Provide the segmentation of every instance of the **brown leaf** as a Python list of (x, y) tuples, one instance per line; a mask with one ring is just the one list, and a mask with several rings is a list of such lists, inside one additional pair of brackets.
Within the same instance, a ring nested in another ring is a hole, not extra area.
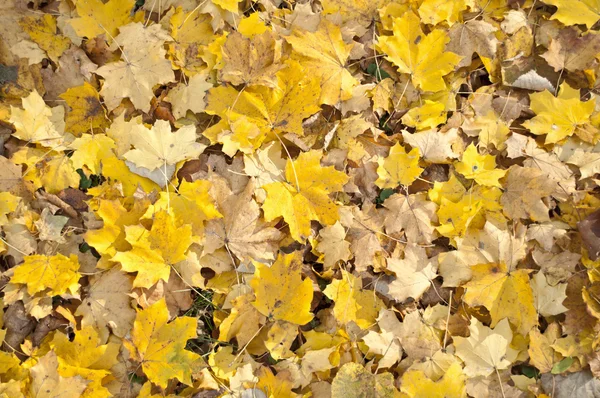
[(577, 223), (577, 227), (581, 235), (581, 238), (588, 252), (589, 258), (594, 261), (600, 257), (600, 210), (597, 210), (589, 215), (583, 220)]
[(568, 27), (561, 30), (556, 38), (553, 38), (547, 52), (541, 55), (548, 63), (551, 66), (557, 71), (564, 69), (571, 71), (575, 71), (589, 69), (598, 64), (596, 57), (600, 51), (600, 35), (596, 32), (590, 32), (580, 36), (581, 31), (575, 27)]
[(241, 260), (246, 261), (253, 259), (274, 260), (278, 247), (278, 243), (284, 235), (271, 224), (261, 221), (260, 209), (252, 197), (254, 190), (254, 180), (250, 180), (242, 193), (238, 195), (231, 195), (225, 198), (219, 198), (219, 211), (224, 215), (224, 219), (215, 219), (207, 222), (206, 230), (205, 253), (211, 253), (224, 246)]
[(18, 301), (11, 305), (10, 305), (4, 314), (3, 320), (6, 331), (6, 335), (4, 341), (4, 346), (8, 352), (15, 351), (17, 354), (20, 350), (20, 345), (25, 339), (36, 328), (36, 323), (34, 319), (28, 315), (26, 310), (22, 301)]

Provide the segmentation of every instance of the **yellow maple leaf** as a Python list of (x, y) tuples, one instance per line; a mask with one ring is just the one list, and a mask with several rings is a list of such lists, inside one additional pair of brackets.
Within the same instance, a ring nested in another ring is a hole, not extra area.
[(29, 369), (30, 375), (30, 382), (22, 389), (29, 397), (50, 398), (55, 398), (59, 397), (72, 398), (81, 397), (89, 382), (80, 376), (68, 377), (62, 377), (58, 372), (58, 361), (55, 351), (48, 351), (45, 355), (38, 359), (37, 363)]
[(12, 212), (16, 210), (21, 200), (21, 198), (12, 194), (9, 192), (0, 192), (0, 226), (8, 223), (7, 215)]
[(323, 0), (323, 13), (330, 14), (340, 13), (344, 21), (354, 21), (366, 27), (377, 17), (378, 10), (383, 7), (388, 2), (385, 0), (376, 0), (372, 1), (366, 0)]
[[(184, 160), (194, 158), (200, 155), (206, 146), (196, 142), (196, 130), (195, 126), (185, 126), (173, 133), (169, 122), (162, 120), (157, 120), (150, 130), (143, 125), (137, 125), (132, 132), (132, 143), (136, 148), (125, 153), (123, 157), (137, 166), (150, 170), (163, 168), (169, 165), (174, 165), (178, 162)], [(171, 178), (168, 174), (165, 178)]]
[(307, 74), (318, 76), (321, 81), (321, 96), (319, 102), (324, 104), (335, 105), (340, 101), (349, 100), (352, 96), (352, 90), (358, 83), (347, 68), (347, 62), (354, 44), (347, 44), (343, 41), (340, 27), (326, 19), (322, 19), (316, 32), (312, 32), (296, 29), (286, 39), (292, 46), (297, 55), (296, 59), (304, 66)]
[(263, 187), (267, 193), (263, 206), (265, 220), (270, 221), (282, 216), (289, 225), (291, 236), (300, 243), (310, 235), (310, 221), (314, 220), (326, 225), (333, 225), (339, 218), (337, 205), (330, 199), (329, 194), (341, 191), (348, 180), (348, 176), (344, 173), (336, 170), (333, 166), (322, 167), (320, 163), (322, 155), (319, 151), (302, 152), (296, 160), (288, 160), (285, 172), (286, 181), (267, 184)]
[[(305, 73), (303, 67), (297, 61), (288, 61), (285, 68), (276, 73), (277, 84), (275, 88), (255, 86), (241, 92), (230, 86), (215, 87), (208, 92), (206, 112), (219, 116), (224, 120), (203, 132), (213, 143), (224, 141), (218, 136), (225, 129), (235, 131), (235, 128), (244, 128), (240, 138), (234, 138), (241, 146), (243, 138), (253, 131), (248, 123), (257, 127), (260, 134), (249, 137), (254, 147), (258, 147), (269, 134), (271, 139), (286, 132), (304, 135), (301, 121), (319, 111), (318, 101), (320, 92), (318, 79)], [(242, 120), (242, 126), (235, 126), (234, 122)]]
[(52, 296), (65, 294), (69, 291), (74, 294), (79, 288), (79, 280), (81, 276), (79, 272), (79, 262), (76, 255), (71, 255), (69, 258), (61, 254), (57, 254), (53, 256), (33, 255), (24, 257), (24, 262), (16, 267), (11, 282), (16, 283), (25, 284), (30, 295), (49, 289), (48, 295)]
[(402, 118), (402, 122), (408, 126), (412, 127), (416, 127), (417, 130), (421, 130), (429, 128), (433, 128), (446, 121), (446, 106), (442, 103), (428, 100), (424, 100), (424, 104), (419, 107), (412, 107)]
[(355, 322), (361, 329), (366, 329), (374, 325), (380, 309), (384, 307), (382, 301), (372, 292), (362, 289), (362, 281), (346, 271), (342, 270), (342, 279), (336, 279), (331, 282), (323, 292), (327, 297), (334, 301), (333, 313), (340, 325), (344, 325), (351, 321)]
[(405, 393), (408, 397), (437, 398), (454, 397), (452, 398), (466, 397), (466, 378), (459, 363), (454, 362), (447, 370), (441, 379), (434, 381), (427, 377), (423, 371), (419, 370), (409, 370), (402, 375), (401, 382), (401, 392)]
[(350, 243), (345, 240), (346, 232), (343, 226), (338, 221), (334, 225), (326, 227), (320, 230), (319, 233), (321, 240), (316, 247), (316, 250), (323, 254), (323, 263), (326, 268), (331, 268), (339, 261), (348, 261), (352, 256), (350, 249)]
[(134, 287), (144, 287), (149, 288), (160, 280), (169, 281), (171, 266), (180, 261), (186, 260), (185, 253), (192, 242), (191, 225), (177, 226), (173, 214), (166, 211), (160, 211), (154, 214), (154, 221), (150, 231), (139, 225), (125, 226), (126, 240), (131, 244), (132, 249), (125, 252), (118, 252), (112, 259), (121, 263), (123, 270), (129, 272), (138, 272), (133, 284)]
[(256, 271), (254, 277), (250, 282), (257, 299), (252, 303), (260, 313), (272, 319), (285, 321), (299, 325), (303, 325), (313, 320), (313, 315), (310, 311), (313, 294), (312, 281), (308, 278), (302, 280), (302, 262), (300, 252), (296, 252), (289, 254), (280, 254), (275, 262), (270, 266), (255, 262)]
[(119, 354), (120, 344), (114, 342), (110, 342), (106, 344), (100, 344), (98, 333), (92, 326), (76, 331), (74, 339), (70, 341), (68, 336), (62, 333), (55, 334), (50, 344), (57, 356), (58, 362), (58, 373), (64, 377), (70, 377), (79, 376), (90, 381), (85, 391), (83, 396), (87, 398), (101, 398), (109, 395), (109, 390), (102, 385), (103, 379), (107, 376), (111, 375), (111, 368), (118, 363), (117, 355)]
[(65, 130), (79, 137), (83, 133), (89, 132), (96, 133), (103, 130), (108, 124), (108, 120), (106, 116), (105, 111), (100, 100), (99, 94), (93, 86), (86, 81), (80, 86), (70, 88), (58, 97), (63, 98), (70, 109), (67, 113)]
[[(79, 17), (71, 19), (67, 22), (73, 27), (78, 36), (92, 39), (99, 35), (105, 34), (106, 38), (112, 41), (118, 34), (118, 28), (132, 21), (132, 11), (135, 5), (135, 0), (111, 0), (104, 2), (101, 0), (79, 0), (75, 2), (77, 13)], [(138, 15), (143, 18), (143, 13)]]
[(47, 193), (56, 193), (66, 188), (70, 187), (77, 188), (80, 182), (80, 176), (76, 171), (70, 158), (65, 153), (45, 150), (41, 148), (23, 147), (17, 153), (16, 152), (10, 160), (16, 164), (24, 164), (28, 166), (24, 174), (23, 179), (32, 183), (35, 189), (43, 187)]
[(291, 380), (283, 373), (279, 373), (276, 375), (267, 367), (262, 366), (257, 372), (259, 380), (255, 383), (252, 383), (251, 387), (255, 387), (263, 392), (264, 396), (268, 398), (296, 398), (300, 396), (292, 391), (293, 385)]
[(509, 269), (505, 263), (488, 263), (472, 266), (472, 280), (464, 285), (466, 290), (464, 300), (470, 306), (482, 305), (486, 307), (490, 313), (492, 321), (491, 326), (493, 327), (506, 317), (516, 328), (519, 333), (524, 336), (538, 323), (538, 317), (534, 302), (533, 292), (529, 280), (529, 271), (522, 269)]
[(137, 224), (139, 219), (146, 211), (147, 204), (142, 201), (137, 202), (132, 208), (127, 208), (117, 199), (111, 200), (101, 200), (95, 209), (95, 213), (103, 222), (102, 227), (94, 230), (88, 230), (85, 235), (85, 241), (101, 254), (105, 254), (111, 256), (115, 255), (117, 251), (123, 251), (127, 249), (129, 244), (125, 241), (125, 226)]
[(175, 42), (169, 44), (168, 54), (172, 64), (175, 69), (180, 69), (188, 75), (193, 75), (207, 71), (214, 67), (217, 61), (216, 55), (212, 53), (211, 46), (215, 45), (221, 53), (221, 46), (227, 37), (224, 35), (220, 38), (215, 36), (211, 24), (212, 18), (210, 14), (191, 10), (185, 12), (182, 8), (178, 7), (171, 17), (169, 23), (171, 36)]
[(46, 105), (42, 97), (34, 89), (27, 97), (21, 98), (23, 109), (16, 108), (11, 105), (11, 109), (9, 122), (13, 124), (16, 130), (13, 134), (16, 138), (33, 143), (38, 143), (44, 146), (50, 147), (54, 147), (58, 145), (62, 142), (64, 129), (64, 123), (62, 127), (53, 123), (59, 119), (62, 120), (64, 112), (64, 108), (51, 108)]
[(154, 96), (153, 89), (155, 85), (167, 83), (176, 79), (170, 63), (165, 57), (166, 51), (163, 47), (164, 43), (172, 38), (162, 29), (161, 25), (157, 24), (146, 27), (141, 23), (133, 23), (121, 27), (120, 32), (115, 41), (123, 44), (119, 47), (122, 51), (122, 61), (106, 63), (94, 72), (103, 77), (104, 81), (100, 93), (103, 97), (106, 105), (110, 112), (117, 107), (124, 98), (129, 98), (135, 107), (145, 112), (149, 111), (151, 106), (150, 102)]
[(165, 389), (170, 379), (176, 379), (185, 384), (191, 384), (191, 375), (199, 366), (201, 359), (199, 355), (185, 349), (188, 340), (196, 337), (196, 328), (197, 322), (195, 318), (187, 317), (180, 317), (167, 324), (169, 316), (166, 302), (164, 298), (145, 309), (138, 312), (129, 339), (124, 341), (124, 345), (130, 352), (134, 360), (140, 363), (144, 372), (150, 381)]
[(503, 209), (500, 203), (502, 192), (499, 188), (493, 187), (474, 186), (467, 192), (463, 192), (461, 197), (457, 200), (444, 197), (441, 198), (441, 203), (437, 213), (441, 224), (437, 229), (442, 235), (452, 238), (456, 236), (463, 236), (470, 229), (481, 229), (485, 223), (486, 219), (491, 219), (503, 222), (505, 221), (502, 211)]
[(435, 25), (441, 22), (446, 21), (450, 27), (455, 23), (460, 21), (462, 12), (466, 10), (467, 5), (471, 5), (470, 0), (457, 0), (453, 1), (437, 0), (425, 0), (419, 7), (418, 12), (423, 22), (428, 24)]
[(407, 153), (404, 147), (397, 142), (390, 150), (389, 155), (385, 159), (381, 158), (378, 161), (379, 165), (377, 169), (377, 173), (379, 177), (375, 182), (378, 187), (383, 188), (395, 188), (399, 185), (403, 185), (407, 186), (413, 183), (421, 174), (423, 169), (418, 166), (420, 155), (419, 149), (415, 147), (411, 151)]
[(562, 360), (563, 356), (555, 350), (552, 346), (560, 337), (561, 333), (556, 323), (551, 323), (548, 328), (543, 334), (536, 328), (532, 329), (529, 334), (530, 344), (529, 343), (528, 353), (530, 357), (530, 363), (543, 373), (550, 373), (554, 364)]
[(550, 19), (555, 19), (566, 25), (572, 25), (585, 24), (589, 30), (600, 18), (600, 6), (596, 0), (544, 0), (544, 3), (557, 7), (557, 11), (552, 15)]
[(186, 112), (190, 110), (195, 113), (203, 112), (206, 104), (204, 98), (207, 90), (213, 86), (213, 84), (207, 81), (207, 77), (203, 74), (197, 74), (188, 79), (185, 83), (181, 83), (169, 91), (168, 96), (166, 100), (172, 104), (173, 112), (173, 116), (178, 119), (186, 116)]
[(377, 397), (394, 398), (404, 396), (398, 392), (394, 386), (394, 377), (390, 372), (384, 373), (373, 374), (359, 363), (352, 362), (348, 362), (339, 369), (331, 385), (331, 398), (347, 398)]
[(479, 155), (478, 150), (472, 143), (465, 151), (460, 162), (455, 165), (455, 170), (470, 180), (471, 178), (481, 185), (501, 188), (502, 186), (499, 181), (500, 178), (504, 177), (507, 171), (496, 168), (495, 156), (489, 155)]
[(55, 17), (50, 14), (45, 14), (41, 17), (28, 16), (23, 18), (19, 21), (19, 25), (27, 32), (33, 41), (38, 44), (40, 48), (44, 50), (53, 61), (57, 62), (62, 53), (69, 48), (71, 41), (67, 38), (57, 33), (57, 23)]
[[(231, 300), (231, 311), (227, 317), (222, 322), (219, 327), (219, 340), (226, 341), (236, 338), (237, 344), (240, 346), (246, 347), (249, 352), (253, 352), (254, 347), (252, 342), (257, 336), (265, 322), (265, 318), (256, 308), (252, 303), (254, 300), (254, 295), (250, 293), (240, 295)], [(264, 351), (264, 347), (260, 347)]]
[(102, 160), (102, 175), (107, 178), (113, 181), (119, 181), (122, 186), (124, 195), (131, 196), (139, 188), (148, 193), (154, 190), (159, 191), (160, 187), (156, 182), (132, 172), (125, 162), (115, 156)]
[(490, 376), (494, 371), (507, 369), (516, 357), (517, 353), (510, 347), (513, 337), (513, 333), (507, 320), (503, 319), (493, 330), (480, 323), (476, 318), (472, 318), (469, 328), (470, 334), (468, 338), (457, 336), (454, 337), (454, 345), (456, 348), (456, 355), (465, 362), (464, 372), (468, 377), (485, 376)]
[(115, 148), (115, 142), (104, 134), (87, 134), (75, 139), (68, 147), (74, 150), (71, 160), (75, 169), (84, 169), (84, 165), (93, 174), (100, 174), (101, 170), (101, 165), (103, 161), (114, 156), (113, 148)]
[(450, 52), (445, 52), (445, 45), (451, 40), (444, 31), (435, 29), (426, 36), (421, 28), (420, 19), (412, 11), (408, 11), (400, 17), (393, 20), (393, 36), (381, 36), (377, 44), (377, 48), (387, 54), (386, 58), (396, 66), (400, 72), (410, 74), (413, 84), (425, 91), (440, 91), (446, 88), (443, 77), (453, 71), (462, 57)]
[(576, 134), (586, 141), (591, 141), (588, 136), (595, 133), (587, 131), (591, 126), (589, 124), (591, 115), (594, 110), (595, 104), (595, 100), (590, 100), (583, 103), (580, 99), (580, 95), (579, 91), (570, 87), (566, 82), (562, 84), (557, 97), (546, 91), (530, 94), (531, 104), (531, 109), (537, 116), (523, 123), (523, 126), (527, 128), (533, 133), (537, 135), (541, 135), (546, 134), (545, 144), (556, 143), (571, 135)]
[(169, 211), (173, 213), (177, 226), (191, 225), (193, 235), (199, 237), (203, 237), (204, 225), (204, 221), (224, 217), (217, 209), (213, 199), (210, 195), (211, 183), (205, 180), (197, 180), (193, 182), (188, 182), (184, 180), (181, 184), (176, 192), (160, 192), (158, 200), (150, 207), (144, 217), (152, 218), (157, 211)]
[(224, 66), (219, 72), (219, 79), (223, 81), (229, 82), (234, 85), (243, 85), (247, 86), (260, 85), (275, 87), (277, 83), (274, 74), (284, 66), (279, 62), (281, 58), (281, 48), (276, 43), (276, 37), (271, 30), (267, 30), (263, 33), (254, 35), (250, 38), (236, 32), (231, 33), (227, 38), (222, 48)]

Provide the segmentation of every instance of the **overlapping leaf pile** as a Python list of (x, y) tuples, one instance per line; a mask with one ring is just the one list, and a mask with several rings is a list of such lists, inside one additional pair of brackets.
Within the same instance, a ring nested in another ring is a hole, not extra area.
[(0, 2), (0, 192), (0, 253), (2, 276), (0, 397), (222, 396), (235, 397), (493, 397), (596, 396), (600, 388), (600, 271), (598, 226), (600, 154), (600, 78), (600, 7), (589, 0), (323, 0), (317, 1), (241, 0), (7, 0)]

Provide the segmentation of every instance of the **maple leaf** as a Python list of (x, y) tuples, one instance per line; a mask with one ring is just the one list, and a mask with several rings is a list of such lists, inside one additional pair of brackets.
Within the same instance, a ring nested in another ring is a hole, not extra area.
[(586, 129), (590, 119), (589, 119), (594, 109), (594, 101), (581, 102), (579, 91), (572, 88), (564, 82), (561, 86), (557, 98), (548, 91), (530, 94), (531, 104), (531, 109), (537, 115), (533, 118), (523, 123), (523, 126), (527, 128), (533, 133), (537, 135), (541, 135), (546, 134), (545, 144), (556, 143), (575, 133), (585, 140), (590, 134)]
[(508, 358), (516, 355), (510, 347), (513, 337), (508, 321), (505, 319), (498, 323), (494, 329), (489, 328), (480, 323), (477, 319), (473, 318), (469, 326), (470, 336), (466, 338), (458, 336), (454, 337), (454, 345), (456, 348), (456, 355), (464, 361), (466, 366), (463, 371), (468, 377), (479, 376), (488, 376), (498, 370), (506, 369), (510, 366), (511, 362)]
[[(303, 135), (302, 120), (318, 112), (319, 81), (312, 76), (306, 76), (300, 63), (293, 61), (288, 61), (285, 68), (276, 73), (277, 83), (276, 88), (262, 87), (253, 87), (240, 92), (230, 86), (222, 86), (211, 89), (208, 93), (206, 113), (220, 115), (228, 125), (240, 120), (242, 128), (249, 123), (255, 125), (260, 132), (260, 136), (252, 137), (247, 137), (247, 131), (242, 131), (239, 138), (233, 136), (232, 140), (239, 142), (245, 138), (255, 140), (254, 146), (260, 146), (266, 135), (276, 135), (287, 132)], [(222, 131), (223, 126), (218, 124), (215, 131), (209, 129), (203, 133), (214, 142), (219, 142), (218, 134)]]
[(7, 215), (10, 213), (15, 211), (21, 200), (21, 198), (12, 194), (9, 192), (0, 192), (0, 225), (8, 224), (8, 220)]
[(80, 179), (79, 175), (76, 171), (70, 158), (63, 153), (59, 152), (50, 151), (39, 148), (24, 147), (12, 156), (11, 161), (17, 164), (25, 164), (27, 168), (24, 174), (23, 179), (32, 183), (35, 189), (44, 187), (46, 191), (53, 194), (69, 187), (78, 187)]
[(393, 36), (381, 36), (377, 44), (378, 49), (387, 54), (386, 58), (396, 66), (400, 72), (410, 74), (413, 84), (425, 91), (440, 91), (446, 88), (443, 77), (452, 71), (462, 58), (454, 53), (444, 51), (445, 45), (451, 40), (443, 30), (434, 30), (426, 36), (420, 26), (420, 20), (412, 11), (408, 11), (398, 18), (393, 19)]
[(191, 384), (191, 374), (198, 365), (201, 357), (193, 352), (184, 350), (188, 340), (196, 337), (196, 319), (189, 317), (176, 318), (172, 323), (167, 323), (169, 315), (165, 299), (161, 299), (154, 304), (138, 312), (129, 339), (124, 341), (124, 345), (128, 349), (135, 361), (139, 362), (148, 379), (162, 388), (166, 388), (169, 380), (174, 378), (184, 383)]
[(75, 336), (72, 342), (67, 336), (61, 333), (56, 334), (50, 344), (56, 354), (58, 361), (58, 373), (64, 377), (70, 377), (79, 376), (90, 381), (84, 394), (89, 396), (110, 394), (108, 389), (103, 386), (103, 379), (111, 374), (111, 368), (118, 363), (117, 355), (119, 354), (120, 344), (112, 342), (105, 344), (100, 344), (97, 331), (92, 327), (87, 327), (75, 332)]
[(390, 150), (388, 157), (384, 159), (380, 158), (378, 161), (379, 165), (377, 169), (377, 173), (379, 177), (375, 183), (381, 188), (395, 188), (399, 185), (410, 185), (419, 177), (423, 170), (418, 164), (419, 163), (420, 153), (418, 148), (413, 148), (410, 152), (406, 152), (406, 149), (397, 142)]
[(301, 280), (302, 263), (297, 252), (290, 254), (280, 254), (275, 262), (269, 267), (260, 263), (255, 263), (256, 271), (254, 277), (250, 282), (256, 296), (256, 301), (251, 304), (263, 315), (276, 320), (282, 320), (299, 325), (303, 325), (311, 321), (314, 315), (310, 312), (310, 306), (313, 294), (312, 282), (308, 279)]
[(334, 225), (324, 228), (319, 231), (319, 234), (322, 240), (319, 243), (316, 248), (319, 251), (324, 254), (324, 267), (331, 268), (339, 261), (348, 261), (352, 255), (349, 249), (350, 243), (345, 240), (346, 232), (343, 227), (338, 221)]
[(102, 163), (108, 159), (114, 157), (115, 142), (110, 138), (103, 134), (87, 134), (70, 142), (69, 148), (74, 150), (71, 161), (75, 169), (84, 169), (84, 165), (92, 174), (101, 174)]
[(551, 372), (555, 362), (559, 362), (562, 358), (562, 355), (554, 350), (552, 346), (560, 336), (560, 332), (556, 324), (551, 324), (543, 334), (536, 328), (532, 329), (529, 334), (530, 343), (528, 351), (530, 358), (530, 362), (541, 372), (546, 373)]
[(61, 254), (57, 254), (53, 256), (37, 255), (25, 256), (23, 263), (16, 267), (11, 282), (16, 283), (25, 284), (30, 295), (44, 291), (49, 288), (48, 294), (52, 296), (65, 294), (69, 291), (74, 295), (80, 286), (78, 282), (80, 278), (78, 257), (74, 255), (67, 257)]
[(125, 240), (125, 226), (136, 224), (141, 216), (145, 213), (147, 205), (139, 202), (131, 208), (127, 208), (117, 199), (111, 200), (101, 200), (95, 210), (96, 215), (103, 220), (103, 224), (101, 228), (97, 229), (88, 230), (85, 235), (86, 242), (96, 249), (101, 254), (105, 254), (113, 256), (119, 249), (126, 250), (128, 244)]
[(538, 272), (533, 276), (531, 285), (532, 287), (534, 298), (534, 304), (537, 312), (543, 316), (554, 316), (567, 311), (568, 309), (561, 304), (567, 298), (566, 293), (567, 284), (563, 283), (559, 283), (554, 286), (548, 284), (546, 276), (542, 272)]
[(378, 366), (381, 368), (389, 368), (399, 361), (402, 356), (402, 350), (399, 339), (393, 331), (383, 331), (379, 333), (370, 330), (362, 339), (369, 348), (369, 353), (381, 356), (378, 362)]
[(505, 191), (502, 196), (501, 201), (504, 213), (511, 218), (530, 218), (534, 221), (549, 221), (549, 217), (548, 213), (549, 209), (542, 199), (552, 194), (556, 189), (554, 181), (548, 179), (542, 172), (537, 169), (518, 166), (511, 166), (508, 173)]
[(77, 11), (79, 17), (68, 20), (68, 22), (79, 36), (91, 39), (99, 35), (106, 34), (111, 41), (118, 33), (118, 29), (132, 21), (131, 12), (134, 8), (135, 0), (110, 0), (106, 2), (99, 0), (86, 0), (84, 1), (78, 1), (75, 3)]
[(51, 14), (45, 14), (39, 18), (31, 16), (24, 17), (19, 22), (19, 24), (35, 43), (48, 54), (49, 58), (56, 62), (62, 53), (69, 48), (71, 41), (67, 38), (57, 33), (57, 21)]
[(579, 36), (579, 30), (575, 28), (567, 28), (560, 31), (557, 37), (552, 39), (547, 52), (541, 55), (556, 71), (564, 69), (575, 71), (589, 69), (596, 62), (594, 54), (600, 52), (600, 35), (589, 33), (585, 35)]
[(344, 325), (351, 321), (355, 322), (361, 329), (366, 329), (374, 323), (382, 303), (374, 294), (362, 289), (362, 281), (345, 271), (341, 271), (343, 279), (336, 279), (322, 292), (334, 302), (333, 313), (339, 324)]
[(566, 25), (585, 24), (589, 30), (600, 18), (600, 8), (595, 0), (575, 0), (571, 1), (559, 0), (545, 0), (543, 2), (557, 7), (557, 11), (551, 16), (551, 19), (556, 19)]
[(463, 238), (457, 239), (457, 250), (439, 254), (439, 271), (444, 280), (444, 286), (459, 286), (468, 281), (472, 278), (472, 266), (487, 263), (503, 263), (510, 267), (516, 267), (517, 263), (525, 257), (527, 247), (524, 234), (524, 228), (515, 228), (515, 231), (504, 230), (499, 228), (491, 222), (487, 221), (482, 230), (470, 230)]
[(468, 66), (472, 63), (473, 54), (476, 53), (481, 58), (493, 58), (496, 54), (499, 41), (494, 34), (498, 29), (488, 22), (480, 20), (470, 20), (466, 22), (454, 24), (450, 29), (448, 33), (450, 41), (445, 49), (463, 57), (457, 66), (462, 67)]
[(352, 49), (354, 45), (344, 43), (340, 27), (322, 18), (317, 31), (313, 32), (296, 29), (286, 39), (292, 46), (294, 51), (300, 56), (295, 58), (305, 66), (306, 73), (318, 76), (321, 82), (321, 96), (319, 102), (323, 104), (334, 105), (340, 101), (349, 100), (352, 96), (352, 89), (359, 83), (348, 70), (346, 65)]
[(349, 228), (346, 237), (351, 243), (350, 249), (354, 257), (354, 263), (358, 270), (365, 270), (369, 266), (381, 263), (381, 268), (384, 268), (385, 250), (379, 238), (383, 232), (383, 214), (377, 212), (374, 205), (370, 205), (366, 203), (361, 211), (358, 207), (353, 207), (349, 213), (347, 208), (340, 208), (342, 222), (349, 217), (350, 222), (342, 224)]
[(254, 181), (250, 180), (242, 193), (237, 195), (232, 194), (223, 198), (219, 207), (224, 215), (222, 219), (213, 220), (208, 222), (206, 227), (204, 249), (207, 253), (215, 251), (220, 248), (225, 247), (241, 260), (246, 261), (253, 259), (274, 260), (278, 247), (278, 242), (283, 238), (283, 234), (277, 229), (261, 220), (259, 207), (252, 197), (255, 187)]
[(406, 238), (409, 242), (424, 243), (429, 243), (433, 240), (435, 228), (432, 224), (436, 222), (436, 206), (434, 203), (427, 201), (424, 193), (417, 193), (419, 194), (407, 195), (395, 194), (386, 200), (383, 205), (388, 210), (383, 224), (387, 233), (392, 234), (403, 230)]
[[(137, 166), (152, 170), (162, 168), (175, 164), (180, 161), (197, 157), (204, 150), (205, 146), (196, 142), (196, 130), (194, 126), (185, 126), (173, 133), (170, 126), (169, 122), (163, 120), (159, 120), (149, 129), (142, 125), (137, 125), (132, 132), (133, 137), (131, 141), (135, 148), (125, 153), (123, 157)], [(171, 177), (168, 174), (165, 178)]]
[(38, 360), (37, 364), (30, 368), (31, 382), (25, 391), (30, 396), (49, 398), (53, 397), (78, 398), (88, 386), (88, 382), (80, 376), (68, 377), (62, 377), (58, 372), (58, 362), (56, 352), (50, 351)]
[(325, 167), (320, 166), (322, 154), (318, 151), (302, 152), (296, 160), (288, 160), (285, 172), (286, 182), (276, 182), (263, 186), (267, 194), (263, 207), (265, 220), (270, 221), (282, 216), (289, 225), (291, 236), (296, 240), (301, 242), (310, 235), (310, 220), (316, 220), (325, 225), (333, 225), (339, 218), (337, 206), (330, 198), (329, 194), (341, 191), (348, 178), (344, 173), (337, 171), (333, 166)]
[(399, 394), (393, 384), (393, 378), (390, 373), (378, 374), (372, 374), (360, 364), (350, 362), (343, 365), (338, 371), (331, 385), (331, 393), (332, 397), (347, 397), (351, 398), (366, 397), (393, 397)]
[(106, 116), (105, 111), (100, 100), (99, 94), (91, 84), (84, 82), (83, 86), (72, 87), (60, 95), (60, 98), (64, 99), (70, 109), (67, 113), (65, 123), (65, 130), (77, 136), (87, 132), (104, 129), (108, 124), (108, 120)]
[(186, 10), (178, 6), (170, 18), (169, 23), (171, 37), (173, 38), (174, 42), (169, 44), (169, 49), (168, 54), (172, 64), (175, 69), (180, 69), (188, 75), (193, 75), (204, 72), (209, 69), (215, 66), (217, 58), (214, 54), (215, 51), (221, 52), (220, 48), (225, 40), (225, 36), (215, 36), (211, 24), (212, 18), (210, 14), (199, 12), (194, 6)]
[(466, 283), (464, 301), (470, 305), (483, 305), (489, 310), (492, 319), (491, 326), (495, 326), (502, 320), (506, 318), (513, 324), (521, 335), (526, 335), (538, 322), (536, 308), (535, 310), (533, 292), (529, 282), (529, 271), (522, 269), (510, 269), (503, 263), (486, 263), (472, 266), (473, 277), (470, 282)]
[(155, 85), (167, 83), (173, 81), (175, 77), (169, 61), (165, 59), (166, 52), (162, 45), (172, 38), (157, 24), (146, 27), (141, 23), (131, 23), (120, 27), (120, 34), (114, 39), (116, 43), (124, 43), (120, 47), (122, 54), (123, 61), (107, 63), (94, 72), (103, 77), (104, 81), (100, 93), (103, 97), (106, 105), (110, 112), (118, 106), (123, 98), (129, 98), (135, 107), (145, 112), (150, 111), (150, 101), (154, 96), (153, 89)]
[(260, 85), (271, 87), (276, 87), (277, 83), (275, 73), (284, 67), (278, 63), (281, 57), (280, 49), (276, 43), (276, 36), (269, 30), (262, 33), (247, 37), (237, 32), (235, 32), (228, 36), (222, 48), (224, 66), (219, 72), (219, 79), (223, 81), (229, 82), (234, 85), (243, 85), (247, 86)]
[(402, 122), (408, 126), (414, 127), (418, 130), (423, 130), (429, 128), (433, 128), (446, 121), (446, 106), (442, 103), (429, 100), (424, 100), (424, 104), (419, 107), (415, 107), (409, 110), (402, 118)]
[(442, 398), (450, 396), (455, 397), (467, 397), (465, 381), (467, 380), (459, 363), (453, 363), (446, 371), (443, 377), (439, 380), (433, 381), (429, 378), (421, 370), (410, 370), (402, 375), (401, 383), (401, 391), (411, 397), (425, 396), (430, 397), (437, 397)]
[(375, 286), (377, 291), (397, 301), (401, 302), (411, 297), (417, 301), (427, 289), (431, 286), (432, 282), (437, 276), (437, 267), (427, 256), (424, 248), (411, 244), (404, 249), (404, 259), (391, 258), (387, 259), (387, 269), (396, 275), (389, 281), (378, 282)]
[(132, 287), (144, 287), (149, 288), (160, 280), (168, 282), (171, 268), (177, 262), (185, 260), (185, 253), (192, 242), (192, 233), (190, 224), (178, 228), (175, 222), (173, 214), (166, 211), (158, 211), (154, 216), (154, 221), (150, 231), (139, 225), (125, 226), (126, 240), (131, 244), (132, 250), (116, 253), (112, 259), (121, 263), (122, 269), (128, 272), (138, 272)]
[(423, 131), (410, 134), (406, 131), (401, 132), (405, 142), (414, 148), (418, 148), (420, 153), (427, 162), (434, 163), (449, 163), (451, 160), (460, 157), (454, 146), (458, 144), (459, 137), (457, 129), (451, 129), (446, 132), (442, 132), (432, 129), (431, 130)]
[(63, 136), (64, 125), (54, 124), (57, 120), (62, 119), (63, 115), (64, 109), (52, 108), (48, 107), (38, 92), (34, 90), (26, 97), (22, 98), (22, 102), (23, 110), (11, 106), (11, 115), (9, 121), (14, 125), (16, 130), (13, 134), (15, 137), (25, 141), (36, 143), (49, 147), (53, 147), (58, 145), (62, 142)]
[(114, 267), (108, 271), (100, 274), (91, 278), (89, 286), (84, 289), (85, 293), (85, 298), (75, 313), (76, 316), (82, 316), (81, 323), (83, 327), (93, 327), (99, 335), (100, 341), (107, 342), (110, 332), (123, 339), (133, 324), (135, 317), (135, 310), (130, 306), (131, 299), (128, 295), (132, 288), (132, 278), (120, 270), (119, 267)]
[(502, 187), (498, 180), (506, 175), (506, 170), (501, 170), (496, 168), (495, 156), (489, 155), (479, 155), (476, 147), (472, 144), (467, 148), (463, 154), (461, 161), (456, 164), (456, 171), (465, 176), (466, 178), (475, 180), (479, 184), (486, 186), (489, 186)]
[(252, 351), (252, 341), (260, 331), (262, 326), (265, 322), (265, 318), (252, 303), (255, 299), (254, 295), (250, 294), (241, 294), (230, 301), (231, 311), (223, 321), (219, 328), (219, 340), (228, 341), (235, 337), (239, 345), (248, 347)]
[(207, 91), (213, 86), (210, 82), (206, 81), (206, 76), (202, 74), (198, 74), (190, 77), (186, 84), (180, 84), (170, 90), (166, 99), (168, 101), (172, 104), (173, 112), (173, 116), (178, 119), (184, 117), (189, 109), (190, 110), (195, 113), (203, 112), (206, 104), (204, 98)]

